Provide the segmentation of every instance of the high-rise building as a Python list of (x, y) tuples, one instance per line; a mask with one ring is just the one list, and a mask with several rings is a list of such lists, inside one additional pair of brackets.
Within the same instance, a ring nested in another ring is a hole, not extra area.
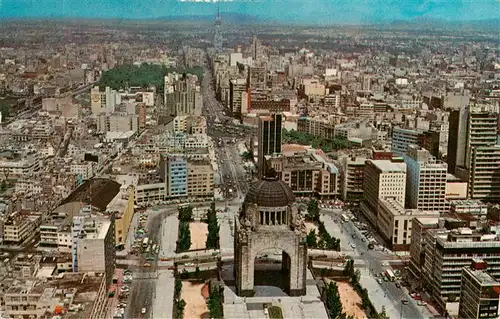
[(437, 211), (444, 213), (448, 211), (449, 206), (445, 198), (446, 191), (447, 171), (447, 164), (439, 162), (432, 156), (428, 150), (419, 147), (415, 145), (410, 145), (404, 158), (407, 165), (407, 203), (409, 208), (418, 209), (426, 211)]
[(462, 272), (463, 267), (469, 266), (474, 258), (479, 258), (484, 260), (490, 265), (488, 273), (496, 279), (500, 279), (500, 242), (496, 235), (485, 234), (471, 229), (462, 227), (453, 230), (439, 229), (432, 229), (427, 231), (424, 236), (425, 246), (425, 259), (421, 277), (425, 288), (437, 303), (441, 309), (451, 311), (460, 297)]
[(160, 162), (160, 176), (166, 185), (166, 197), (182, 197), (188, 195), (188, 166), (186, 156), (177, 154), (173, 154), (171, 155), (161, 155)]
[(184, 74), (182, 75), (174, 73), (165, 76), (165, 95), (164, 99), (166, 108), (169, 115), (174, 116), (194, 114), (195, 109), (201, 109), (202, 105), (202, 96), (197, 85), (195, 80), (191, 77)]
[(449, 172), (455, 174), (462, 179), (469, 182), (468, 194), (471, 199), (482, 199), (494, 201), (500, 200), (500, 180), (497, 175), (500, 168), (500, 147), (498, 146), (499, 126), (499, 113), (498, 106), (486, 105), (469, 105), (468, 107), (450, 112), (449, 123), (448, 158)]
[(419, 138), (420, 132), (416, 130), (409, 129), (405, 129), (400, 127), (394, 127), (392, 134), (392, 152), (396, 155), (401, 156), (405, 155), (408, 149), (409, 145), (418, 145)]
[(366, 164), (366, 158), (347, 157), (343, 159), (342, 164), (341, 171), (342, 197), (344, 201), (360, 201), (363, 197), (363, 189), (364, 171)]
[(487, 272), (487, 263), (482, 260), (474, 259), (470, 267), (465, 267), (462, 272), (461, 289), (459, 308), (458, 318), (469, 319), (478, 319), (482, 318), (491, 319), (497, 319), (499, 314), (500, 288), (500, 283)]
[(273, 114), (269, 116), (263, 116), (259, 117), (258, 126), (258, 163), (259, 171), (261, 175), (264, 173), (265, 167), (265, 156), (267, 155), (280, 154), (282, 145), (282, 114)]
[(409, 269), (415, 279), (420, 280), (421, 278), (421, 274), (425, 259), (425, 245), (424, 236), (427, 231), (431, 229), (437, 229), (439, 226), (439, 218), (431, 217), (421, 217), (412, 219), (412, 234), (410, 248), (410, 258)]
[(243, 92), (245, 92), (247, 87), (245, 79), (231, 79), (229, 85), (230, 83), (229, 92), (230, 96), (229, 97), (229, 105), (233, 113), (233, 114), (237, 115), (241, 114)]
[(380, 199), (390, 198), (400, 205), (404, 207), (406, 190), (406, 164), (403, 162), (384, 160), (367, 160), (364, 171), (363, 186), (364, 200), (360, 207), (362, 213), (371, 221), (373, 225), (377, 225), (377, 218)]
[(213, 45), (216, 52), (220, 52), (222, 49), (223, 44), (222, 33), (222, 19), (220, 15), (220, 9), (218, 4), (217, 6), (217, 14), (214, 25), (214, 34)]

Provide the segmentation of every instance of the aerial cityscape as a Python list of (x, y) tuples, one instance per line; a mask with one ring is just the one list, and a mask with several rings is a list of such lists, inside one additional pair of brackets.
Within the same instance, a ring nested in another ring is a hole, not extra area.
[(0, 302), (0, 319), (268, 318), (273, 319), (368, 319), (483, 318), (500, 319), (500, 1), (398, 1), (250, 0), (41, 1), (0, 0)]

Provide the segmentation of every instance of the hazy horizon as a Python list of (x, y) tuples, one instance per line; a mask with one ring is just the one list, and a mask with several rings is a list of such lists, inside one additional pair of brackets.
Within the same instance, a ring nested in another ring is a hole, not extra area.
[[(409, 20), (417, 18), (436, 19), (451, 21), (463, 21), (496, 19), (500, 18), (500, 0), (478, 0), (474, 1), (452, 0), (409, 0), (405, 1), (387, 0), (231, 0), (226, 0), (219, 3), (221, 12), (228, 14), (245, 14), (263, 19), (283, 22), (319, 24), (324, 23), (373, 23), (397, 20)], [(141, 19), (201, 15), (215, 15), (218, 10), (214, 0), (82, 0), (0, 0), (0, 18), (84, 18)]]

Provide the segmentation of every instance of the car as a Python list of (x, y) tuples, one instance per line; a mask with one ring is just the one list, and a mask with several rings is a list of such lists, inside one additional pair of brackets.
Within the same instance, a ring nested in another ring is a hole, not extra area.
[(141, 310), (141, 314), (146, 314), (146, 309), (144, 306)]
[(356, 245), (355, 244), (351, 244), (351, 246), (354, 250), (356, 247)]
[(362, 243), (363, 242), (366, 242), (366, 238), (361, 238)]
[(382, 284), (383, 280), (379, 278), (377, 278), (376, 281), (380, 284)]
[(401, 284), (398, 282), (396, 282), (395, 285), (397, 288), (401, 288)]
[(147, 262), (143, 264), (143, 267), (151, 267), (151, 264)]
[(402, 302), (402, 304), (406, 305), (410, 302), (408, 300), (404, 299), (400, 301)]
[(194, 266), (194, 263), (190, 262), (191, 263), (187, 263), (184, 265), (190, 267)]

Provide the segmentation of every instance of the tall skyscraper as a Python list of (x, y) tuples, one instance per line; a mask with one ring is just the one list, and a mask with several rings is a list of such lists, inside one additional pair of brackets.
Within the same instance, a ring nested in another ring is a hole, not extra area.
[(223, 41), (222, 36), (222, 20), (220, 14), (220, 9), (218, 4), (217, 7), (217, 15), (215, 20), (214, 29), (214, 34), (213, 45), (216, 51), (219, 52), (222, 50)]
[(497, 106), (487, 105), (470, 105), (466, 108), (463, 108), (459, 110), (451, 112), (449, 119), (448, 162), (450, 172), (469, 182), (469, 196), (473, 199), (500, 200), (500, 178), (497, 177), (500, 170), (500, 147), (498, 144), (499, 128), (499, 112)]
[(426, 211), (438, 211), (444, 213), (448, 211), (449, 206), (445, 198), (447, 175), (447, 164), (439, 162), (432, 156), (428, 150), (419, 147), (415, 145), (410, 145), (407, 153), (404, 157), (407, 167), (407, 203), (410, 209), (420, 209)]
[(259, 172), (262, 177), (265, 170), (265, 156), (268, 155), (278, 154), (281, 153), (282, 145), (282, 114), (273, 114), (269, 116), (263, 116), (259, 117), (258, 134), (258, 160)]

